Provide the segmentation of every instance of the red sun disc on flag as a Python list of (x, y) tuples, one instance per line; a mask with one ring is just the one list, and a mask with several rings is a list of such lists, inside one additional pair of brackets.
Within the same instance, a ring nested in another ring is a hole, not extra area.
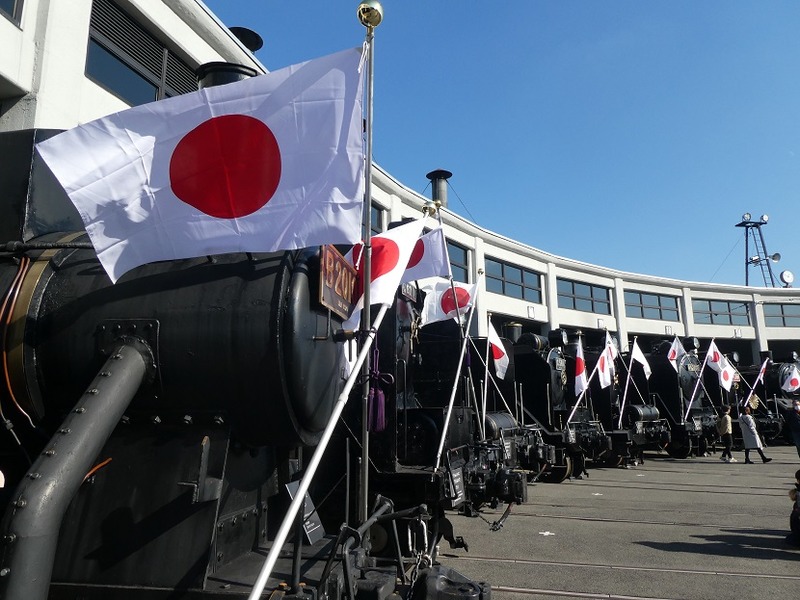
[(720, 356), (718, 352), (714, 351), (712, 354), (710, 361), (711, 362), (718, 363), (720, 359)]
[(497, 360), (501, 358), (505, 355), (505, 352), (499, 347), (495, 344), (490, 344), (493, 360)]
[(421, 261), (423, 257), (425, 252), (425, 248), (424, 243), (422, 239), (418, 239), (413, 250), (408, 263), (407, 268), (411, 268), (417, 265)]
[(576, 376), (580, 376), (585, 370), (585, 364), (584, 359), (580, 357), (576, 357)]
[[(375, 282), (377, 278), (389, 272), (396, 267), (399, 259), (400, 251), (398, 245), (392, 240), (388, 238), (374, 237), (371, 241), (372, 253), (371, 253), (370, 276), (371, 282)], [(364, 247), (361, 243), (354, 248), (353, 257), (353, 263), (359, 265), (358, 276), (354, 292), (354, 298), (358, 298), (362, 296), (364, 291), (363, 280), (363, 273), (364, 263), (361, 259), (361, 254)]]
[(606, 367), (605, 355), (604, 354), (600, 356), (599, 363), (599, 367), (598, 367), (600, 371), (605, 371)]
[(730, 379), (730, 375), (728, 371), (726, 370), (722, 372), (722, 377), (724, 381), (728, 381)]
[(169, 166), (169, 175), (172, 191), (180, 200), (213, 217), (228, 219), (247, 216), (257, 211), (270, 201), (278, 187), (281, 175), (281, 160), (280, 149), (273, 133), (262, 121), (246, 115), (224, 115), (206, 120), (184, 136), (173, 151)]
[(800, 380), (796, 377), (792, 377), (789, 383), (791, 387), (796, 389), (796, 388), (800, 387)]
[(448, 315), (452, 312), (456, 312), (457, 308), (462, 308), (468, 305), (470, 301), (470, 293), (466, 290), (459, 287), (455, 287), (455, 299), (454, 297), (452, 288), (446, 290), (442, 295), (440, 302), (440, 304), (444, 314)]

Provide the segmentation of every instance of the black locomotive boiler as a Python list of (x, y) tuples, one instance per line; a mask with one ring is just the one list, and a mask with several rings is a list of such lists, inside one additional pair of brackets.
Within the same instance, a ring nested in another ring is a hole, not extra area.
[[(98, 262), (75, 211), (32, 153), (32, 142), (48, 132), (19, 132), (0, 136), (0, 148), (10, 159), (0, 167), (0, 234), (7, 240), (0, 253), (3, 381), (0, 396), (4, 427), (0, 441), (2, 544), (0, 551), (0, 596), (9, 600), (56, 598), (242, 598), (248, 596), (282, 517), (290, 484), (303, 475), (305, 448), (317, 444), (345, 381), (348, 357), (335, 334), (341, 321), (319, 303), (321, 268), (318, 249), (265, 254), (235, 254), (143, 265), (112, 285)], [(328, 535), (300, 553), (301, 535), (277, 563), (267, 590), (286, 580), (285, 598), (389, 597), (398, 589), (424, 599), (458, 588), (469, 598), (488, 597), (488, 590), (437, 564), (420, 564), (413, 581), (406, 576), (403, 556), (384, 563), (368, 555), (365, 531), (374, 522), (392, 523), (391, 504), (379, 496), (368, 522), (351, 524), (349, 537), (337, 547)]]

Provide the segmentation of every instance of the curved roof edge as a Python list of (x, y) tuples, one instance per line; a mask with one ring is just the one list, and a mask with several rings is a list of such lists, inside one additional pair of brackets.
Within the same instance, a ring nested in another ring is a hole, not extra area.
[[(553, 254), (486, 229), (447, 209), (442, 209), (443, 222), (463, 232), (485, 240), (494, 246), (518, 253), (531, 259), (547, 262), (576, 271), (597, 276), (623, 279), (629, 282), (667, 286), (678, 288), (689, 287), (693, 289), (735, 293), (763, 293), (774, 294), (780, 298), (796, 296), (800, 297), (800, 290), (792, 288), (773, 288), (683, 280), (623, 271), (604, 266), (596, 265)], [(373, 163), (373, 183), (387, 193), (398, 197), (402, 203), (420, 211), (423, 205), (430, 200), (402, 183), (377, 164)]]

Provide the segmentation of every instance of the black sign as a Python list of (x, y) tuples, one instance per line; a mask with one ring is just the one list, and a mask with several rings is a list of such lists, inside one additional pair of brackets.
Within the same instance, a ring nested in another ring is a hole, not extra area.
[[(324, 529), (309, 494), (305, 493), (304, 510), (303, 527), (308, 544), (312, 545), (324, 537), (325, 533)], [(299, 487), (299, 482), (296, 481), (286, 484), (286, 489), (293, 500)]]

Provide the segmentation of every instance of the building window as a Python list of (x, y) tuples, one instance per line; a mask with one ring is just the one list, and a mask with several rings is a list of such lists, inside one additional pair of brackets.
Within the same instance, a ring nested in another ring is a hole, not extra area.
[(746, 303), (711, 300), (693, 300), (693, 314), (695, 323), (700, 324), (727, 325), (750, 325), (748, 306)]
[(467, 249), (448, 240), (447, 247), (453, 278), (454, 280), (466, 283), (469, 283), (468, 275), (469, 271), (468, 260), (468, 253)]
[(150, 34), (138, 23), (124, 12), (110, 0), (93, 0), (86, 66), (86, 76), (131, 105), (137, 105), (197, 90), (197, 80), (192, 68)]
[(517, 266), (494, 259), (486, 258), (485, 262), (486, 276), (486, 285), (488, 291), (510, 297), (522, 299), (532, 302), (541, 303), (542, 299), (540, 274)]
[(19, 25), (22, 10), (23, 0), (0, 0), (0, 14), (1, 14), (16, 24)]
[(378, 234), (383, 232), (383, 218), (384, 212), (381, 208), (371, 205), (370, 212), (370, 226), (371, 234)]
[(773, 327), (800, 327), (800, 305), (796, 304), (765, 304), (763, 306), (766, 326)]
[(557, 287), (558, 307), (563, 308), (577, 310), (587, 312), (610, 315), (611, 313), (608, 288), (588, 284), (559, 278), (557, 281)]
[(624, 291), (626, 317), (629, 317), (656, 320), (671, 321), (679, 322), (678, 301), (677, 297), (633, 291)]

